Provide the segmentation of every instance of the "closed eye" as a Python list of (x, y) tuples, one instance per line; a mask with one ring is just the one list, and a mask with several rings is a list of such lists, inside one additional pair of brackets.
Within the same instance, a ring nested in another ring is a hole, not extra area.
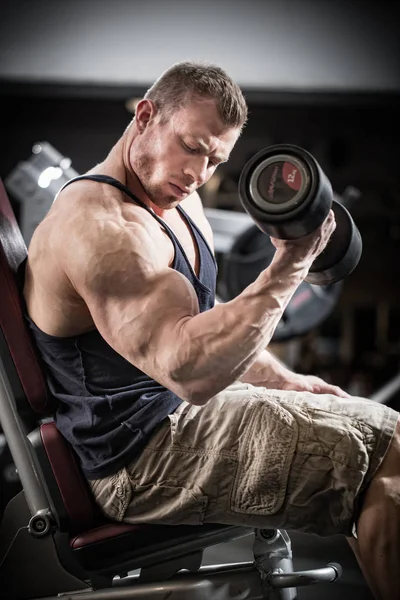
[(185, 150), (191, 153), (195, 153), (200, 151), (199, 150), (198, 148), (193, 148), (187, 145), (186, 143), (182, 141), (182, 145)]
[[(182, 139), (182, 145), (183, 147), (188, 153), (193, 154), (199, 153), (203, 152), (201, 148), (194, 148), (190, 146), (188, 146)], [(226, 161), (215, 160), (211, 160), (210, 158), (209, 162), (209, 166), (210, 165), (213, 167), (217, 167), (221, 162), (225, 162)]]

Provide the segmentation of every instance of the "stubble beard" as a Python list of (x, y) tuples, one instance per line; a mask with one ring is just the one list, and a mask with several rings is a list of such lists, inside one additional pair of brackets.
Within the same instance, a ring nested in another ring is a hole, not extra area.
[(179, 204), (179, 200), (174, 196), (164, 194), (162, 184), (156, 183), (152, 183), (152, 177), (154, 170), (152, 167), (153, 160), (148, 153), (143, 153), (137, 161), (136, 170), (136, 174), (147, 196), (153, 204), (162, 209), (168, 209), (173, 208)]

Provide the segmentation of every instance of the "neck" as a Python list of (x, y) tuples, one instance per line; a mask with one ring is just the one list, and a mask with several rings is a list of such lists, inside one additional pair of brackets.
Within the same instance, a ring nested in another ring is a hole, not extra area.
[(113, 176), (129, 188), (132, 193), (158, 216), (163, 219), (167, 220), (167, 215), (171, 214), (171, 209), (164, 209), (154, 204), (147, 195), (139, 179), (131, 166), (129, 158), (136, 135), (134, 129), (134, 122), (114, 146), (104, 162), (99, 166), (101, 171)]
[(98, 166), (101, 172), (111, 175), (129, 188), (132, 193), (136, 196), (147, 206), (153, 210), (158, 214), (158, 210), (147, 195), (138, 177), (131, 167), (129, 157), (135, 137), (132, 124), (114, 146), (105, 160), (102, 164)]

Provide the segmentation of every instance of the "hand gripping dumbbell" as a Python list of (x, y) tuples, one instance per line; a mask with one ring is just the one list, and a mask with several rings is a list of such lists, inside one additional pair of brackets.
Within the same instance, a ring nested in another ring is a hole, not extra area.
[(263, 149), (251, 158), (243, 168), (239, 182), (239, 193), (242, 205), (258, 227), (269, 236), (286, 240), (294, 240), (309, 234), (320, 226), (332, 207), (336, 222), (336, 228), (323, 252), (314, 260), (306, 278), (307, 282), (318, 285), (328, 285), (341, 280), (351, 273), (358, 264), (362, 251), (362, 239), (357, 227), (347, 209), (339, 202), (334, 199), (330, 182), (313, 156), (302, 148), (288, 144), (280, 144)]

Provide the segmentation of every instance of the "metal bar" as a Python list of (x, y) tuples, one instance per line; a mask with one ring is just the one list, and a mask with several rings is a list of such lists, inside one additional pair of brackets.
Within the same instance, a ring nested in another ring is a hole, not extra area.
[(269, 585), (274, 588), (296, 588), (302, 586), (307, 586), (312, 584), (316, 584), (324, 582), (329, 583), (336, 581), (341, 576), (342, 572), (341, 566), (335, 563), (330, 563), (325, 567), (309, 570), (290, 573), (272, 573), (268, 581)]
[(172, 600), (209, 600), (213, 598), (220, 600), (265, 600), (265, 591), (259, 571), (253, 565), (248, 568), (240, 566), (220, 573), (205, 570), (198, 574), (189, 574), (185, 573), (179, 574), (171, 580), (123, 587), (71, 592), (65, 594), (61, 593), (57, 596), (42, 598), (42, 600), (63, 600), (63, 598), (70, 600), (101, 600), (163, 600), (167, 599)]
[(373, 393), (370, 398), (372, 400), (379, 403), (386, 404), (396, 393), (396, 392), (400, 390), (400, 374), (398, 374), (386, 384), (379, 390)]
[[(193, 553), (205, 548), (251, 535), (254, 531), (246, 527), (228, 525), (224, 526), (220, 525), (217, 530), (209, 530), (207, 533), (199, 531), (196, 537), (188, 536), (179, 540), (173, 539), (167, 543), (157, 544), (147, 548), (145, 553), (133, 560), (131, 559), (119, 566), (127, 572), (138, 568), (156, 569), (160, 566), (162, 562), (175, 562), (178, 568), (182, 568), (179, 565), (180, 557)], [(103, 574), (115, 575), (113, 568), (109, 569), (103, 565), (98, 564)]]
[(0, 422), (23, 488), (27, 504), (32, 515), (51, 513), (45, 491), (39, 475), (34, 453), (33, 449), (23, 430), (20, 418), (17, 412), (11, 388), (4, 366), (3, 362), (0, 358)]

